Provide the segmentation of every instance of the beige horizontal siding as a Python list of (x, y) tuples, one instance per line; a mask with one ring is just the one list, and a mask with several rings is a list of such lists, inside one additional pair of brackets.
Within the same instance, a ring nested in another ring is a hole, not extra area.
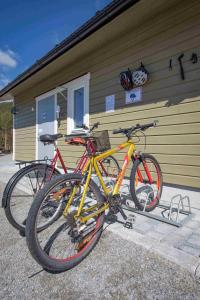
[(15, 116), (15, 159), (18, 160), (30, 160), (35, 159), (35, 145), (36, 129), (35, 125), (36, 119), (36, 115), (35, 100), (23, 102), (19, 97), (19, 99), (15, 99), (16, 105), (19, 112)]
[[(87, 72), (91, 72), (90, 89), (90, 124), (100, 121), (102, 126), (98, 129), (109, 129), (112, 147), (126, 140), (121, 135), (112, 135), (112, 129), (131, 126), (137, 123), (148, 123), (156, 119), (160, 122), (158, 127), (146, 131), (147, 143), (145, 150), (145, 139), (141, 136), (139, 142), (135, 139), (137, 149), (154, 154), (161, 166), (165, 183), (172, 183), (196, 187), (200, 187), (200, 65), (191, 63), (190, 59), (192, 52), (196, 52), (200, 60), (200, 2), (196, 0), (184, 1), (170, 9), (132, 29), (128, 32), (112, 40), (104, 46), (97, 49), (81, 60), (61, 70), (18, 97), (17, 101), (21, 107), (21, 114), (17, 115), (16, 124), (18, 128), (16, 132), (16, 150), (18, 158), (28, 157), (32, 160), (35, 156), (35, 132), (33, 123), (35, 122), (34, 97), (54, 88), (58, 84), (68, 81)], [(150, 81), (142, 89), (142, 101), (137, 104), (125, 105), (125, 94), (119, 83), (119, 73), (129, 67), (133, 69), (139, 66), (141, 60), (150, 72)], [(75, 167), (77, 160), (83, 152), (83, 148), (79, 147), (66, 145), (63, 140), (59, 140), (58, 144), (68, 167)], [(66, 135), (67, 129), (67, 106), (65, 101), (59, 97), (58, 102), (61, 108), (61, 117), (58, 127), (58, 131)], [(105, 96), (115, 94), (115, 113), (105, 113)], [(179, 65), (177, 57), (184, 52), (183, 64), (185, 72), (185, 80), (181, 81)], [(124, 151), (116, 155), (121, 165), (123, 162)], [(172, 57), (173, 69), (169, 71), (169, 61)]]
[[(108, 129), (113, 147), (124, 141), (123, 137), (113, 135), (111, 130), (121, 127), (128, 127), (138, 123), (146, 123), (151, 122), (156, 118), (159, 122), (159, 127), (146, 131), (147, 139), (147, 146), (145, 151), (154, 154), (160, 163), (164, 176), (165, 182), (187, 185), (191, 185), (196, 187), (200, 187), (200, 170), (199, 166), (200, 158), (200, 89), (199, 64), (192, 65), (190, 61), (191, 52), (196, 51), (200, 55), (199, 50), (200, 42), (199, 38), (200, 28), (199, 7), (199, 3), (195, 2), (195, 7), (199, 10), (190, 10), (191, 15), (183, 22), (184, 17), (180, 12), (180, 7), (175, 19), (175, 14), (171, 13), (174, 19), (167, 32), (163, 30), (165, 17), (161, 22), (159, 28), (160, 34), (151, 36), (141, 44), (139, 34), (131, 39), (127, 39), (127, 48), (125, 48), (123, 43), (119, 43), (119, 47), (112, 52), (107, 51), (107, 56), (99, 69), (96, 63), (96, 71), (93, 76), (91, 82), (91, 123), (100, 121), (102, 125), (101, 129)], [(117, 76), (121, 70), (135, 66), (139, 56), (146, 66), (150, 71), (151, 79), (149, 83), (143, 87), (142, 102), (136, 105), (125, 105), (125, 94), (119, 84)], [(107, 114), (105, 112), (105, 96), (115, 93), (116, 101), (116, 112)], [(182, 51), (185, 55), (183, 61), (186, 80), (182, 81), (180, 77), (179, 65), (176, 59)], [(144, 151), (144, 138), (140, 136), (140, 144), (136, 147)], [(172, 71), (168, 71), (169, 63), (169, 59), (173, 57), (173, 67)], [(124, 153), (116, 155), (119, 161), (122, 164)], [(179, 19), (180, 24), (175, 26)], [(124, 46), (124, 50), (120, 52)]]

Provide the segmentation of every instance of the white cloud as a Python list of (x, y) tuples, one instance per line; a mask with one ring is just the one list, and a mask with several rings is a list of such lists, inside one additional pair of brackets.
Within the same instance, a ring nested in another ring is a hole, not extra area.
[(0, 90), (4, 88), (10, 81), (9, 78), (8, 78), (3, 74), (0, 73)]
[(14, 52), (13, 51), (9, 49), (5, 51), (4, 51), (0, 49), (0, 66), (4, 66), (11, 67), (13, 68), (17, 66), (17, 61), (15, 57), (16, 56)]

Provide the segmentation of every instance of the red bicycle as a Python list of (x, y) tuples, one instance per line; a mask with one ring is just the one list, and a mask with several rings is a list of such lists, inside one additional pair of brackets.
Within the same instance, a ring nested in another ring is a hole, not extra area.
[[(62, 133), (53, 135), (46, 134), (41, 136), (39, 140), (45, 144), (53, 144), (55, 149), (55, 154), (52, 160), (47, 158), (43, 160), (21, 162), (18, 164), (29, 164), (22, 168), (11, 177), (4, 190), (2, 201), (2, 207), (4, 208), (6, 216), (11, 225), (20, 231), (21, 236), (25, 234), (26, 219), (30, 208), (36, 194), (43, 186), (55, 176), (61, 174), (61, 170), (56, 167), (58, 160), (64, 173), (67, 173), (68, 171), (56, 142), (58, 139), (63, 137)], [(95, 140), (90, 138), (86, 141), (80, 138), (76, 138), (72, 134), (64, 137), (69, 145), (85, 146), (85, 150), (82, 156), (78, 161), (76, 167), (72, 172), (81, 173), (88, 160), (88, 154), (93, 153), (95, 156), (96, 148)], [(112, 179), (112, 178), (116, 178), (120, 171), (119, 165), (117, 161), (114, 157), (111, 156), (99, 162), (102, 175)], [(84, 129), (90, 132), (99, 127), (99, 123), (95, 123), (90, 130), (84, 125)], [(52, 203), (48, 211), (48, 215), (56, 204), (56, 203)], [(106, 149), (102, 147), (102, 151), (105, 151)], [(50, 161), (50, 164), (47, 162)]]

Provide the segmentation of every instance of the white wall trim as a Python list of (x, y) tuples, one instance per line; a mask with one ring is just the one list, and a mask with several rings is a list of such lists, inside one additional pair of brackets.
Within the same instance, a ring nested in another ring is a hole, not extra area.
[(85, 125), (89, 127), (89, 89), (90, 73), (89, 73), (76, 79), (67, 83), (68, 84), (61, 86), (67, 88), (67, 95), (68, 93), (67, 100), (67, 134), (70, 134), (71, 132), (74, 128), (74, 124), (72, 118), (74, 111), (73, 98), (73, 94), (74, 90), (84, 87), (84, 121)]

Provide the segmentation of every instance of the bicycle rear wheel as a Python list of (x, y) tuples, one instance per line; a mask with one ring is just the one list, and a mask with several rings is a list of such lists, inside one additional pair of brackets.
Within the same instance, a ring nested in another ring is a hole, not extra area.
[[(94, 248), (100, 237), (103, 229), (104, 220), (105, 216), (104, 212), (94, 216), (86, 221), (81, 223), (80, 219), (75, 217), (77, 213), (82, 193), (84, 188), (83, 177), (79, 174), (67, 174), (59, 176), (46, 185), (36, 196), (35, 200), (32, 205), (28, 215), (26, 230), (27, 245), (33, 258), (46, 270), (52, 272), (62, 272), (74, 267), (82, 261), (90, 252)], [(82, 217), (95, 212), (102, 204), (104, 200), (97, 185), (91, 180), (87, 191), (84, 208), (81, 213)], [(48, 226), (43, 226), (48, 220), (48, 215), (45, 215), (43, 209), (48, 201), (56, 201), (64, 203), (68, 203), (70, 197), (72, 200), (67, 216), (62, 215), (59, 219), (55, 218), (53, 223), (53, 216), (51, 216), (52, 221), (48, 223)], [(45, 228), (39, 232), (37, 228)], [(75, 193), (81, 189), (81, 193)]]
[(157, 161), (152, 155), (148, 154), (142, 154), (139, 158), (135, 160), (131, 171), (130, 180), (130, 189), (131, 195), (136, 207), (140, 210), (144, 210), (149, 212), (155, 209), (159, 202), (162, 192), (163, 183), (163, 179), (161, 169)]
[(28, 214), (30, 208), (36, 194), (50, 179), (50, 177), (60, 174), (60, 172), (56, 169), (53, 171), (51, 166), (46, 164), (34, 164), (25, 167), (19, 170), (9, 181), (4, 191), (3, 198), (5, 214), (10, 224), (19, 231), (23, 236), (25, 233), (25, 229), (26, 221)]

